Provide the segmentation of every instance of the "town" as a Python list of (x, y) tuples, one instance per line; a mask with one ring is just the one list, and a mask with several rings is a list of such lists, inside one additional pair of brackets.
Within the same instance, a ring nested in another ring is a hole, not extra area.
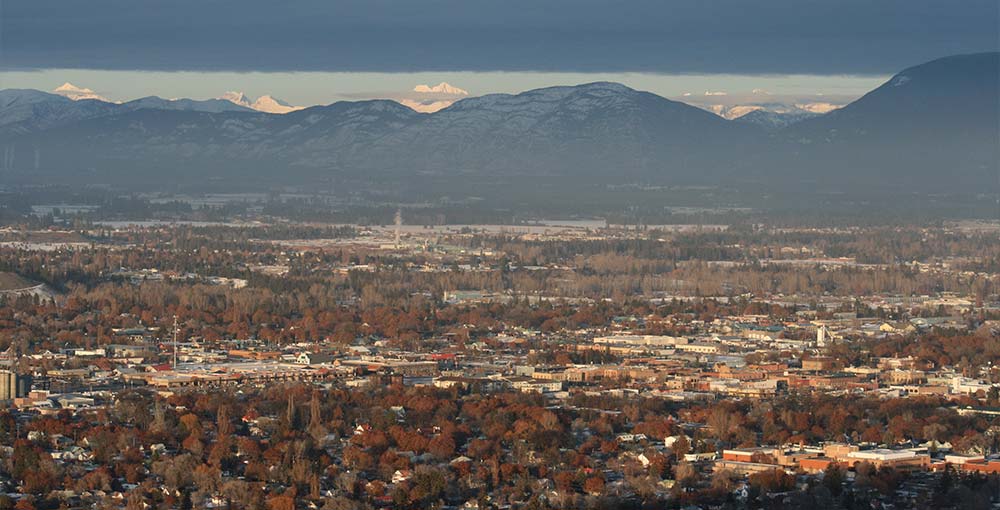
[(13, 224), (0, 231), (0, 364), (2, 462), (0, 508), (688, 508), (897, 508), (991, 508), (1000, 493), (1000, 251), (995, 223), (963, 222), (922, 226), (820, 228), (756, 224), (615, 225), (597, 221), (547, 221), (516, 225), (405, 225), (399, 213), (394, 224), (79, 222)]
[(472, 0), (403, 1), (119, 0), (0, 0), (0, 510), (1000, 510), (1000, 4), (995, 0), (682, 1)]

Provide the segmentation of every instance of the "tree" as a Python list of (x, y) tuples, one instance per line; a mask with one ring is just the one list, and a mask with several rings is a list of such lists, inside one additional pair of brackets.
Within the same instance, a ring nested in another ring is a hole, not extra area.
[(419, 466), (415, 471), (411, 480), (412, 487), (409, 494), (409, 502), (423, 508), (427, 507), (432, 503), (437, 501), (442, 497), (447, 486), (447, 481), (443, 473), (437, 468), (426, 466)]
[(14, 510), (36, 510), (36, 507), (34, 503), (34, 498), (29, 496), (21, 499), (13, 506)]
[(168, 488), (178, 490), (188, 487), (192, 483), (192, 479), (195, 469), (199, 463), (191, 454), (186, 453), (173, 457), (169, 458), (153, 463), (152, 470), (155, 474), (163, 478), (165, 484)]
[(224, 438), (228, 436), (232, 433), (232, 425), (229, 419), (229, 410), (227, 405), (222, 405), (218, 407), (217, 416), (217, 433), (220, 438)]
[(202, 433), (202, 427), (199, 418), (194, 413), (188, 413), (180, 417), (181, 423), (192, 437), (200, 438)]
[(428, 451), (440, 460), (447, 460), (455, 456), (455, 451), (456, 447), (454, 439), (448, 434), (442, 433), (431, 439), (428, 445)]
[(681, 462), (674, 467), (674, 476), (677, 483), (682, 486), (687, 487), (692, 486), (696, 483), (698, 474), (694, 466), (688, 462)]
[(586, 493), (597, 496), (603, 493), (605, 485), (604, 477), (595, 475), (587, 478), (583, 485), (583, 489)]
[(295, 510), (295, 500), (294, 496), (290, 494), (293, 491), (289, 490), (284, 493), (272, 497), (267, 499), (266, 502), (268, 510)]
[(831, 462), (824, 471), (823, 484), (834, 496), (838, 496), (842, 492), (845, 475), (844, 471), (838, 463)]
[(319, 442), (323, 440), (327, 434), (327, 431), (323, 424), (320, 405), (319, 394), (318, 392), (314, 391), (310, 401), (310, 421), (308, 430), (310, 435), (315, 441)]
[(762, 493), (786, 492), (795, 488), (795, 478), (787, 473), (782, 469), (773, 469), (752, 474), (749, 478), (750, 485)]
[(670, 447), (676, 459), (682, 459), (690, 450), (690, 443), (688, 439), (685, 435), (681, 434), (674, 443)]
[(718, 407), (713, 410), (709, 416), (706, 424), (711, 428), (717, 438), (724, 441), (728, 441), (739, 424), (739, 418), (738, 416), (722, 407)]
[(712, 476), (711, 485), (714, 490), (724, 493), (728, 493), (732, 492), (735, 485), (733, 481), (733, 473), (728, 470), (721, 469), (715, 471)]
[(361, 503), (345, 497), (339, 496), (335, 496), (330, 498), (325, 499), (323, 506), (320, 508), (323, 510), (362, 510), (363, 507)]

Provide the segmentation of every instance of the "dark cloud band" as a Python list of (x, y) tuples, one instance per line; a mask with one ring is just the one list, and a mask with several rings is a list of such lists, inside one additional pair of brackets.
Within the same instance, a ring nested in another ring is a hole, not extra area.
[(944, 55), (995, 50), (998, 43), (996, 0), (935, 1), (931, 0), (775, 0), (760, 2), (741, 0), (606, 1), (584, 0), (510, 0), (489, 2), (473, 0), (369, 0), (225, 1), (203, 0), (91, 0), (79, 3), (62, 0), (5, 0), (0, 13), (0, 61), (5, 69), (75, 68), (147, 70), (320, 71), (635, 71), (677, 73), (785, 73), (852, 74), (885, 73)]

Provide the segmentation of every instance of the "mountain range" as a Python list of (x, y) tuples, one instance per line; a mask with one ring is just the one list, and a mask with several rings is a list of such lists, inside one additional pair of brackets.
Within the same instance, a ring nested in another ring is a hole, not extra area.
[[(828, 103), (796, 104), (790, 104), (771, 102), (750, 102), (745, 104), (725, 105), (721, 104), (703, 105), (697, 105), (726, 119), (752, 124), (771, 129), (782, 128), (800, 121), (820, 115), (839, 107)], [(825, 110), (821, 105), (829, 106)]]
[(67, 82), (53, 90), (54, 94), (60, 95), (75, 101), (80, 100), (91, 99), (106, 102), (114, 102), (100, 95), (91, 89), (79, 87)]
[(249, 109), (265, 113), (282, 114), (301, 109), (302, 107), (293, 106), (281, 100), (269, 95), (265, 95), (255, 99), (250, 98), (241, 92), (229, 91), (219, 98)]
[(389, 100), (343, 102), (291, 111), (278, 115), (261, 112), (245, 96), (203, 101), (146, 98), (119, 104), (90, 99), (76, 100), (32, 90), (0, 90), (0, 146), (5, 147), (1, 171), (96, 177), (102, 174), (137, 177), (189, 176), (231, 178), (241, 176), (279, 175), (290, 180), (329, 176), (415, 176), (419, 175), (517, 177), (548, 176), (595, 179), (692, 183), (742, 182), (768, 185), (827, 186), (868, 184), (909, 188), (994, 189), (998, 186), (998, 53), (947, 57), (907, 69), (855, 102), (822, 115), (802, 110), (778, 114), (760, 108), (730, 120), (696, 107), (614, 83), (602, 82), (465, 98), (433, 113), (422, 113)]
[(418, 112), (425, 113), (433, 113), (448, 107), (458, 100), (462, 99), (470, 95), (466, 90), (454, 86), (445, 82), (442, 82), (435, 86), (431, 86), (424, 84), (415, 86), (411, 97), (398, 98), (397, 101), (406, 106)]

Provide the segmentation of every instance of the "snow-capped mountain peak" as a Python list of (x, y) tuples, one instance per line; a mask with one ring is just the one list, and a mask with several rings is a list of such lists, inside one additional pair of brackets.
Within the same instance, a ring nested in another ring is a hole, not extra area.
[(734, 105), (732, 106), (720, 104), (711, 104), (704, 108), (728, 120), (732, 120), (743, 116), (754, 111), (766, 109), (761, 105)]
[(53, 90), (53, 93), (70, 99), (74, 101), (90, 99), (106, 102), (113, 102), (108, 99), (98, 94), (92, 89), (77, 86), (69, 82), (67, 82)]
[(282, 114), (302, 109), (302, 107), (293, 106), (281, 100), (269, 95), (265, 95), (260, 97), (251, 104), (250, 107), (255, 110), (268, 113)]
[(233, 103), (238, 105), (247, 107), (251, 107), (252, 103), (250, 99), (243, 92), (233, 91), (228, 91), (218, 98), (220, 99), (227, 100)]
[(282, 114), (302, 109), (304, 107), (299, 107), (293, 106), (281, 100), (269, 95), (265, 95), (255, 99), (253, 99), (242, 92), (230, 91), (219, 97), (219, 98), (247, 108), (266, 113)]
[(794, 105), (796, 108), (818, 114), (824, 114), (842, 107), (844, 105), (825, 102), (811, 102), (809, 103), (798, 103)]
[(92, 89), (79, 87), (69, 82), (66, 82), (52, 91), (55, 93), (70, 94), (88, 93), (91, 94), (95, 92)]
[(448, 107), (452, 105), (458, 99), (469, 96), (469, 92), (442, 81), (439, 85), (431, 86), (424, 84), (417, 85), (413, 88), (411, 97), (405, 97), (397, 99), (399, 103), (421, 113), (433, 113)]
[(767, 97), (769, 101), (758, 101), (746, 103), (732, 103), (694, 104), (700, 107), (728, 120), (732, 120), (746, 124), (753, 124), (769, 129), (778, 129), (829, 112), (842, 106), (827, 102), (784, 102), (769, 95), (755, 93), (755, 95)]
[(439, 94), (459, 96), (468, 96), (469, 94), (466, 90), (453, 86), (445, 82), (442, 82), (435, 86), (430, 86), (423, 84), (418, 85), (412, 90), (415, 92), (425, 94)]

